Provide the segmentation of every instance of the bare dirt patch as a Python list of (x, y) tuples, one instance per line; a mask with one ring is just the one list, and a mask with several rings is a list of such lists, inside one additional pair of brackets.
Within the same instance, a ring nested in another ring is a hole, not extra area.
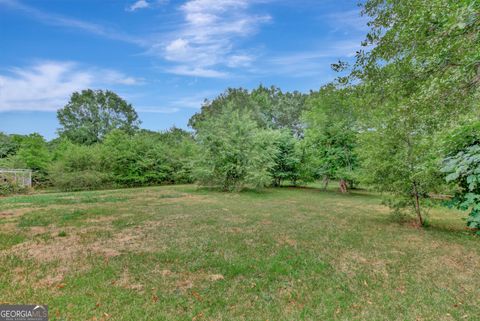
[(224, 280), (224, 276), (221, 274), (212, 274), (208, 276), (208, 279), (211, 281), (215, 281), (213, 282), (217, 281)]
[(171, 271), (167, 269), (164, 269), (160, 271), (160, 275), (162, 275), (164, 277), (171, 275), (172, 273)]
[(473, 293), (476, 289), (471, 280), (476, 278), (480, 264), (480, 257), (477, 253), (468, 250), (458, 244), (449, 244), (442, 242), (436, 244), (443, 253), (430, 258), (426, 257), (421, 262), (423, 269), (422, 273), (426, 275), (445, 275), (445, 278), (440, 279), (438, 283), (441, 287), (450, 288), (452, 283), (459, 284), (462, 291)]
[(357, 272), (364, 269), (368, 269), (376, 274), (380, 274), (384, 277), (388, 277), (387, 264), (388, 262), (384, 260), (376, 258), (367, 258), (357, 253), (352, 251), (341, 254), (338, 259), (334, 260), (340, 271), (351, 277), (356, 276)]
[(34, 259), (40, 262), (49, 262), (58, 260), (62, 262), (68, 262), (87, 257), (89, 255), (99, 255), (108, 258), (119, 256), (124, 252), (152, 252), (162, 250), (162, 246), (155, 242), (153, 232), (159, 227), (151, 222), (146, 222), (143, 226), (139, 226), (129, 229), (125, 229), (108, 238), (94, 238), (92, 243), (90, 237), (86, 238), (82, 237), (97, 232), (113, 231), (109, 226), (101, 227), (94, 227), (68, 230), (66, 237), (58, 237), (59, 229), (51, 227), (34, 227), (30, 228), (32, 235), (37, 235), (47, 233), (51, 233), (52, 239), (46, 240), (30, 240), (14, 246), (8, 250), (1, 252), (1, 254), (11, 254), (26, 258)]
[(21, 216), (31, 211), (36, 210), (36, 208), (28, 207), (21, 207), (23, 208), (8, 209), (10, 210), (2, 211), (0, 213), (0, 219), (9, 218), (16, 218)]
[(229, 227), (224, 230), (228, 233), (239, 234), (244, 232), (245, 231), (241, 228), (237, 227)]
[(192, 288), (194, 284), (192, 280), (186, 279), (188, 280), (180, 280), (176, 282), (176, 284), (177, 290), (184, 291)]
[(84, 221), (87, 223), (108, 223), (113, 221), (118, 218), (114, 216), (101, 216), (103, 217), (93, 218), (91, 218)]
[(35, 236), (47, 233), (52, 233), (52, 235), (55, 231), (59, 231), (56, 229), (51, 227), (37, 226), (33, 226), (28, 228), (29, 233), (31, 236)]
[(40, 287), (52, 287), (61, 288), (63, 280), (70, 270), (71, 269), (67, 266), (61, 266), (53, 271), (53, 272), (42, 278), (35, 284), (35, 286)]
[(298, 246), (297, 245), (297, 241), (294, 239), (290, 238), (287, 236), (283, 236), (277, 239), (277, 243), (280, 245), (288, 245), (294, 247)]
[(32, 240), (16, 245), (8, 251), (4, 251), (9, 254), (17, 255), (24, 258), (32, 258), (40, 262), (48, 262), (56, 260), (67, 261), (72, 260), (79, 249), (79, 236), (75, 235), (72, 235), (67, 237), (57, 238), (52, 241), (36, 241)]
[(127, 268), (125, 268), (122, 273), (120, 277), (114, 284), (123, 288), (137, 291), (141, 292), (144, 288), (145, 287), (141, 284), (133, 282), (130, 274)]
[(17, 224), (15, 223), (9, 223), (11, 222), (7, 223), (0, 224), (0, 231), (4, 232), (8, 232), (17, 231)]

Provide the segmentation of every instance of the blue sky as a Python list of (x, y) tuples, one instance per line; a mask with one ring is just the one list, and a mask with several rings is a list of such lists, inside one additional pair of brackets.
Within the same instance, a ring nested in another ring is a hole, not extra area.
[(50, 139), (55, 137), (58, 126), (55, 111), (64, 106), (72, 92), (87, 88), (113, 90), (133, 105), (139, 114), (144, 128), (162, 130), (174, 126), (186, 128), (189, 117), (198, 111), (204, 98), (211, 99), (229, 87), (241, 87), (252, 89), (260, 84), (278, 86), (285, 90), (313, 91), (336, 77), (330, 69), (330, 64), (339, 60), (351, 60), (367, 32), (365, 20), (360, 15), (357, 0), (101, 0), (0, 0), (0, 131), (24, 134), (38, 132)]

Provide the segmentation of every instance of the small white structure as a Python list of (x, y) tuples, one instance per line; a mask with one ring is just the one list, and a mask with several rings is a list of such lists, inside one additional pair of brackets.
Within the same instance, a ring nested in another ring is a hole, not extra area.
[(21, 187), (31, 187), (32, 185), (32, 171), (28, 169), (14, 169), (0, 168), (0, 184), (10, 183), (14, 183)]

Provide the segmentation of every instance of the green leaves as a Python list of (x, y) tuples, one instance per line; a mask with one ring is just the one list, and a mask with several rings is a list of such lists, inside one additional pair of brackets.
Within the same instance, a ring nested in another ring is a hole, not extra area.
[(54, 185), (63, 190), (72, 190), (93, 189), (114, 186), (134, 186), (153, 185), (169, 183), (188, 183), (192, 182), (191, 172), (192, 160), (196, 152), (196, 146), (190, 134), (184, 131), (175, 128), (162, 133), (144, 131), (131, 135), (120, 130), (114, 130), (107, 134), (103, 142), (91, 145), (82, 145), (74, 144), (68, 141), (64, 141), (58, 146), (56, 160), (50, 168), (49, 173)]
[(450, 204), (462, 210), (471, 210), (467, 222), (467, 226), (470, 228), (480, 229), (480, 188), (479, 184), (480, 180), (480, 145), (474, 145), (466, 148), (455, 155), (447, 158), (444, 161), (444, 165), (441, 170), (446, 174), (445, 178), (447, 182), (455, 183), (459, 186), (459, 190), (453, 199)]
[(271, 184), (272, 180), (271, 172), (275, 165), (275, 155), (277, 155), (277, 147), (275, 143), (276, 132), (271, 130), (259, 128), (249, 112), (235, 110), (230, 103), (221, 112), (198, 123), (197, 138), (200, 148), (200, 153), (198, 159), (195, 163), (193, 172), (196, 179), (202, 185), (219, 187), (226, 191), (233, 191), (240, 190), (246, 187), (260, 188)]
[(289, 181), (295, 184), (300, 178), (300, 168), (302, 165), (302, 161), (299, 146), (299, 142), (288, 130), (275, 132), (272, 138), (277, 152), (274, 156), (275, 162), (275, 166), (270, 171), (275, 185), (280, 186), (283, 181)]
[(301, 136), (303, 132), (303, 125), (301, 120), (301, 116), (306, 107), (305, 103), (306, 95), (296, 91), (292, 92), (283, 92), (276, 86), (269, 87), (260, 86), (252, 91), (241, 88), (230, 88), (211, 101), (205, 101), (200, 112), (190, 118), (189, 124), (193, 129), (198, 130), (202, 122), (212, 117), (215, 117), (222, 113), (225, 108), (229, 108), (250, 114), (251, 119), (255, 121), (260, 128), (267, 129), (289, 130), (297, 137)]
[(77, 92), (73, 93), (68, 104), (57, 112), (57, 117), (62, 127), (59, 131), (61, 135), (65, 136), (73, 142), (87, 145), (102, 141), (106, 134), (114, 129), (120, 129), (131, 134), (138, 129), (139, 121), (138, 116), (133, 107), (115, 93), (110, 91), (92, 90), (84, 90), (80, 93)]
[[(360, 145), (359, 151), (364, 181), (373, 185), (379, 190), (391, 193), (416, 201), (417, 197), (422, 198), (442, 185), (438, 164), (445, 155), (453, 155), (480, 139), (478, 132), (470, 132), (469, 137), (457, 132), (445, 146), (438, 144), (442, 133), (462, 122), (468, 122), (478, 117), (479, 75), (478, 65), (480, 48), (480, 3), (476, 0), (435, 0), (429, 1), (415, 0), (390, 1), (386, 0), (366, 0), (363, 6), (363, 12), (370, 20), (371, 29), (363, 44), (369, 47), (359, 53), (350, 75), (351, 82), (358, 93), (357, 106), (360, 128)], [(478, 155), (444, 160), (443, 169), (448, 182), (463, 181), (465, 189), (476, 189), (478, 184), (476, 169), (470, 165), (478, 162)], [(416, 206), (417, 215), (421, 216)]]
[(352, 172), (358, 165), (358, 158), (355, 149), (357, 142), (357, 125), (353, 107), (352, 91), (345, 89), (338, 89), (330, 84), (311, 94), (307, 101), (309, 108), (304, 117), (306, 123), (305, 138), (305, 144), (308, 155), (308, 160), (313, 171), (313, 176), (317, 178), (324, 177), (331, 179), (340, 179), (353, 180)]

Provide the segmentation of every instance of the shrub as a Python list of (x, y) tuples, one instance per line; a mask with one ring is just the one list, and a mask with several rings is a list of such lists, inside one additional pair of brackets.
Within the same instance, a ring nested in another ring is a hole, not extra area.
[(8, 179), (2, 179), (0, 182), (0, 196), (5, 196), (13, 194), (22, 193), (29, 191), (29, 187), (24, 187), (19, 185), (12, 180)]
[(201, 151), (194, 168), (194, 176), (200, 185), (220, 187), (224, 191), (240, 190), (246, 187), (259, 188), (270, 185), (272, 181), (271, 171), (275, 164), (276, 147), (274, 143), (274, 131), (270, 130), (260, 129), (250, 115), (227, 107), (223, 112), (199, 124), (197, 136)]
[(467, 226), (473, 229), (480, 230), (480, 145), (476, 145), (468, 147), (454, 155), (446, 158), (442, 170), (443, 173), (445, 173), (447, 182), (452, 182), (457, 184), (459, 188), (453, 199), (448, 202), (449, 206), (454, 206), (462, 210), (471, 210), (467, 219)]
[(109, 174), (104, 171), (104, 165), (101, 156), (101, 147), (97, 145), (87, 146), (79, 146), (65, 141), (60, 148), (61, 150), (57, 156), (57, 160), (50, 166), (49, 171), (50, 179), (54, 186), (64, 191), (89, 190), (104, 188), (112, 185), (112, 180)]

